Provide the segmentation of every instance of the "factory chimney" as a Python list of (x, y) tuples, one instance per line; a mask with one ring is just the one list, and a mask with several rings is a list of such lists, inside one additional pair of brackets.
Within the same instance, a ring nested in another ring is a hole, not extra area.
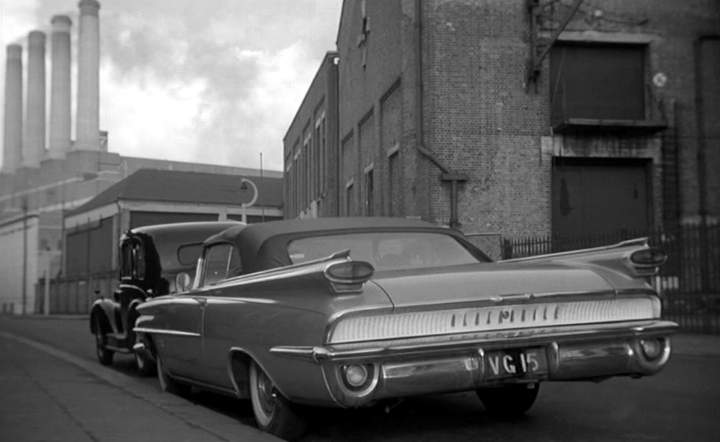
[(51, 52), (52, 59), (51, 76), (51, 93), (49, 151), (49, 158), (62, 159), (70, 149), (71, 143), (71, 59), (70, 32), (72, 23), (69, 17), (62, 15), (57, 15), (52, 17)]
[(23, 142), (23, 167), (38, 167), (45, 152), (45, 139), (46, 101), (45, 68), (45, 48), (46, 36), (42, 31), (31, 31), (28, 35), (28, 60), (27, 83), (25, 132)]
[(5, 100), (4, 115), (4, 133), (3, 156), (3, 166), (2, 171), (5, 173), (14, 173), (19, 166), (22, 158), (22, 122), (23, 118), (22, 85), (22, 46), (15, 44), (7, 45), (6, 52)]
[(95, 0), (80, 0), (79, 5), (80, 11), (78, 49), (78, 85), (76, 127), (76, 137), (75, 150), (100, 150), (99, 129), (99, 25), (98, 12), (101, 5)]

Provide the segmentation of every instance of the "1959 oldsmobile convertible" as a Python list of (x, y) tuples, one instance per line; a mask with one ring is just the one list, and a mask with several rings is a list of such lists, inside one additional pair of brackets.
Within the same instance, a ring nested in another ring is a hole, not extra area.
[(144, 338), (134, 349), (156, 359), (161, 389), (173, 390), (190, 385), (250, 399), (259, 428), (285, 438), (297, 437), (304, 428), (298, 405), (360, 407), (385, 399), (444, 392), (475, 390), (488, 412), (505, 415), (524, 413), (534, 402), (541, 382), (563, 380), (600, 380), (614, 376), (640, 377), (657, 373), (670, 358), (670, 336), (677, 324), (661, 320), (661, 301), (646, 280), (664, 261), (665, 255), (638, 239), (611, 246), (494, 263), (457, 232), (420, 221), (385, 218), (328, 218), (311, 220), (293, 220), (234, 227), (206, 239), (192, 288), (185, 293), (154, 298), (138, 307), (139, 314), (134, 330)]

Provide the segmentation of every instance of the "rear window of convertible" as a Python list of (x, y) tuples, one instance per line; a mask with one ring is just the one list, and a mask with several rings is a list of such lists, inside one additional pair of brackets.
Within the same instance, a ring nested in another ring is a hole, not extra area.
[(411, 269), (448, 266), (476, 263), (481, 261), (452, 236), (439, 233), (415, 232), (368, 232), (337, 235), (307, 237), (290, 241), (287, 249), (291, 262), (294, 264), (325, 257), (339, 251), (349, 249), (351, 259), (370, 262), (377, 270)]

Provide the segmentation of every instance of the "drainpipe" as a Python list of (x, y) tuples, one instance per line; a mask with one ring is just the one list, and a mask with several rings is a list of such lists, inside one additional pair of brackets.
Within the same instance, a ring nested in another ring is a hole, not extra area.
[(423, 100), (422, 51), (422, 0), (415, 0), (415, 68), (416, 72), (415, 91), (415, 113), (416, 139), (417, 137), (416, 148), (420, 154), (428, 159), (442, 172), (441, 181), (451, 183), (450, 204), (450, 227), (458, 229), (460, 225), (457, 206), (458, 194), (457, 183), (467, 181), (467, 176), (463, 174), (451, 172), (424, 144), (424, 133), (423, 122), (424, 118), (423, 109)]

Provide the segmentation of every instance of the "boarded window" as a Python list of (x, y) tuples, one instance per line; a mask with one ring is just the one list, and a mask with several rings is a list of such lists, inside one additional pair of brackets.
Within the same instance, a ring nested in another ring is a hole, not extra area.
[(618, 232), (642, 233), (652, 222), (651, 190), (648, 171), (650, 161), (635, 159), (559, 158), (554, 160), (552, 175), (553, 179), (552, 222), (553, 234), (561, 238), (584, 237), (600, 234), (614, 234)]
[(645, 45), (627, 45), (571, 44), (563, 43), (552, 48), (550, 63), (550, 92), (553, 124), (573, 118), (580, 119), (605, 119), (638, 120), (645, 119)]

